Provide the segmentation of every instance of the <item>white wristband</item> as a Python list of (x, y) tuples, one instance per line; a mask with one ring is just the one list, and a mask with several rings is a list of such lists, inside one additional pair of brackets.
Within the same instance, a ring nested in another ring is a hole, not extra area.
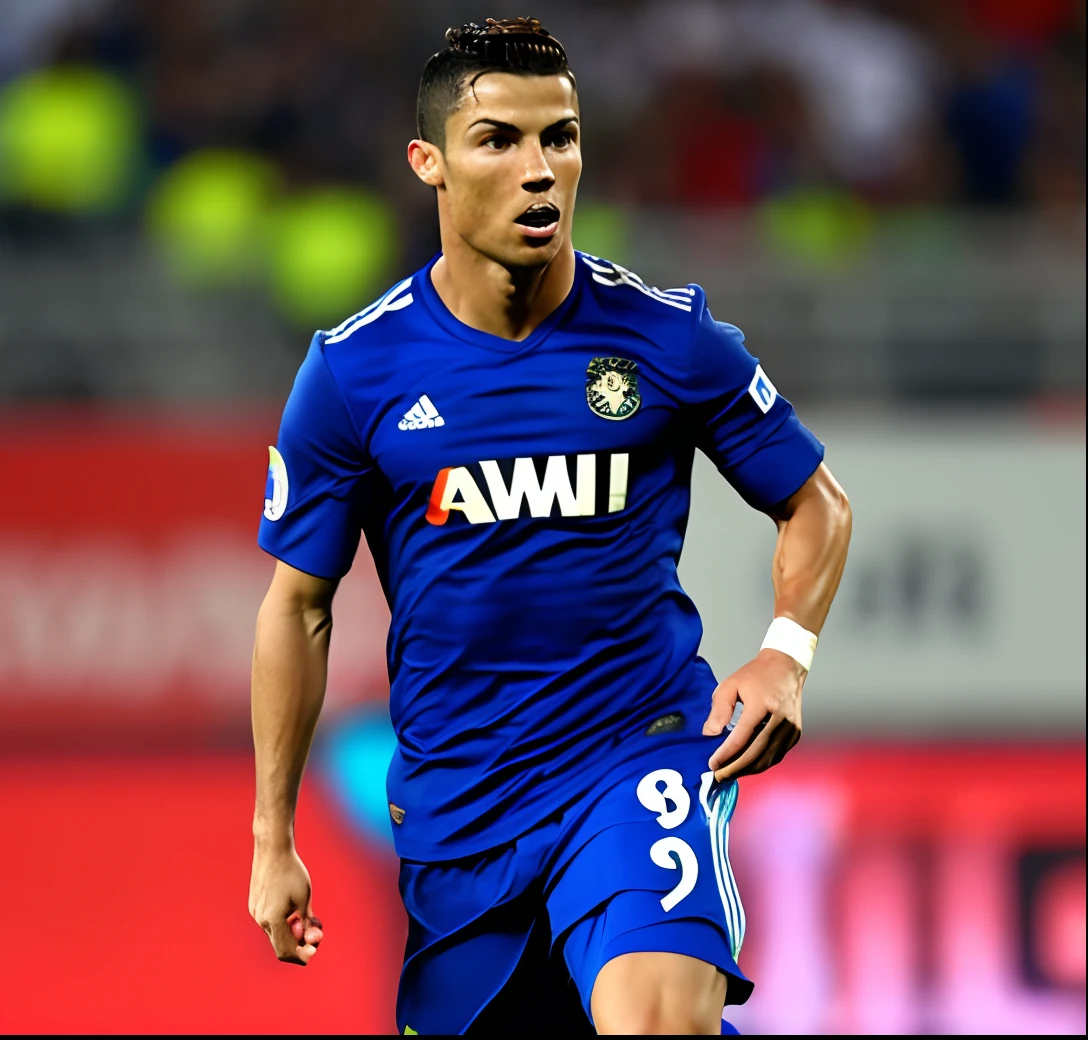
[(798, 662), (806, 671), (810, 670), (818, 640), (817, 636), (790, 619), (785, 617), (774, 617), (759, 649), (771, 648), (786, 654)]

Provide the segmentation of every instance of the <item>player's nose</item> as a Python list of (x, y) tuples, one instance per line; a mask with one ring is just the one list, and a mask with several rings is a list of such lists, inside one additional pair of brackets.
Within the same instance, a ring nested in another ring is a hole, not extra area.
[(535, 193), (548, 191), (555, 183), (555, 177), (548, 163), (539, 141), (525, 150), (526, 160), (525, 168), (522, 178), (522, 185), (525, 190)]

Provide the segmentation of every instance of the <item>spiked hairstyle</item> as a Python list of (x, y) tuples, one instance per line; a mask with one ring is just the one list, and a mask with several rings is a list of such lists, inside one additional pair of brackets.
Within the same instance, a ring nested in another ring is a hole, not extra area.
[(503, 72), (521, 75), (544, 75), (565, 74), (577, 90), (577, 84), (569, 66), (564, 48), (534, 17), (499, 20), (488, 18), (483, 26), (470, 23), (446, 31), (447, 47), (432, 56), (427, 62), (422, 73), (417, 102), (417, 130), (419, 138), (444, 148), (446, 119), (461, 103), (466, 83), (470, 90), (480, 77), (489, 72)]

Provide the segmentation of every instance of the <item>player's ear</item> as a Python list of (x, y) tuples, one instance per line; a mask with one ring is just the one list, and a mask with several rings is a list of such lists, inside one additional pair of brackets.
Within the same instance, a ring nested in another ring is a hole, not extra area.
[(408, 146), (408, 160), (413, 170), (420, 179), (429, 186), (437, 188), (444, 185), (443, 168), (441, 151), (433, 143), (418, 139), (413, 139)]

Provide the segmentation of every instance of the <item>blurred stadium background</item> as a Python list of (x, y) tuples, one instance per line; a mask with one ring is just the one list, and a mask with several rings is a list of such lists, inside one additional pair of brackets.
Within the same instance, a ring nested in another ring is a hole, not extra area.
[[(327, 949), (305, 973), (278, 965), (246, 910), (252, 789), (247, 672), (255, 612), (273, 565), (255, 546), (269, 441), (312, 328), (333, 325), (437, 250), (433, 201), (405, 166), (418, 72), (450, 23), (532, 12), (566, 43), (581, 86), (586, 162), (575, 241), (664, 285), (697, 279), (828, 445), (828, 461), (852, 497), (857, 522), (849, 566), (806, 692), (806, 741), (778, 770), (745, 782), (732, 853), (751, 923), (741, 964), (760, 984), (734, 1021), (751, 1032), (1085, 1032), (1085, 4), (1068, 0), (545, 0), (529, 11), (429, 0), (1, 0), (0, 24), (0, 874), (11, 926), (0, 956), (0, 1031), (389, 1031), (404, 928), (381, 782), (390, 748), (383, 655), (387, 614), (368, 561), (361, 558), (339, 595), (329, 697), (303, 794), (298, 838), (328, 930)], [(724, 673), (752, 655), (769, 616), (772, 530), (701, 463), (682, 575), (706, 620), (705, 655)]]

